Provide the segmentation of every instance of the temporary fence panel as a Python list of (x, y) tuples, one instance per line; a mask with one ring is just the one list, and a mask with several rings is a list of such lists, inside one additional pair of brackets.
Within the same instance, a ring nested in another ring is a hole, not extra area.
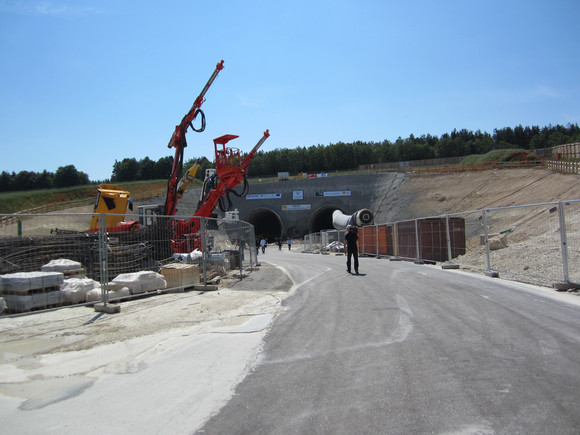
[[(106, 301), (105, 296), (119, 290), (112, 282), (117, 276), (148, 271), (157, 273), (171, 265), (178, 264), (196, 265), (198, 269), (187, 267), (189, 274), (193, 270), (199, 271), (193, 282), (205, 281), (257, 265), (254, 229), (252, 225), (238, 220), (213, 219), (184, 217), (155, 216), (148, 225), (139, 224), (139, 215), (126, 215), (121, 227), (105, 228), (103, 224), (97, 230), (89, 230), (92, 214), (52, 214), (6, 215), (0, 216), (0, 275), (13, 279), (21, 276), (13, 274), (27, 274), (39, 272), (56, 266), (66, 279), (62, 291), (66, 289), (76, 292), (73, 296), (62, 298), (62, 304)], [(198, 229), (197, 233), (188, 235), (191, 251), (177, 252), (175, 248), (176, 227), (186, 223), (196, 223), (190, 227)], [(57, 290), (52, 288), (28, 289), (34, 293)], [(91, 286), (99, 291), (87, 297)], [(19, 307), (29, 307), (27, 302), (19, 301)], [(106, 215), (99, 215), (99, 222), (105, 222)], [(9, 313), (19, 310), (9, 305)], [(183, 271), (174, 271), (173, 275), (183, 273)], [(42, 300), (57, 300), (51, 297)], [(81, 279), (85, 281), (69, 281)]]
[(378, 255), (387, 256), (394, 256), (394, 247), (393, 230), (394, 226), (392, 225), (382, 224), (384, 225), (377, 225), (377, 235), (378, 251)]
[(403, 258), (432, 261), (446, 261), (465, 253), (465, 223), (463, 219), (457, 217), (451, 218), (437, 217), (435, 218), (428, 218), (418, 219), (410, 221), (398, 222), (396, 226), (397, 256)]
[(493, 272), (499, 272), (517, 276), (528, 277), (531, 283), (547, 284), (551, 282), (580, 282), (580, 256), (579, 252), (580, 244), (577, 224), (580, 219), (580, 200), (570, 202), (537, 204), (490, 209), (462, 214), (466, 222), (466, 253), (453, 261), (462, 266), (472, 267)]
[(568, 266), (567, 265), (568, 277), (570, 282), (580, 283), (580, 201), (579, 201), (561, 203), (565, 225), (565, 230), (566, 242), (565, 246)]
[(90, 227), (91, 214), (76, 214), (76, 215), (54, 213), (50, 214), (33, 214), (5, 215), (0, 217), (0, 274), (20, 272), (39, 271), (42, 266), (55, 259), (65, 258), (79, 262), (86, 268), (87, 275), (99, 276), (98, 268), (99, 257), (98, 252), (99, 246), (98, 233), (86, 231)]
[(395, 250), (395, 255), (398, 257), (408, 259), (419, 259), (418, 238), (418, 224), (417, 220), (410, 220), (410, 221), (397, 222), (395, 229), (397, 237), (396, 238), (397, 243)]
[(503, 273), (524, 278), (528, 282), (546, 285), (557, 283), (580, 283), (580, 200), (485, 209), (376, 225), (360, 228), (359, 248), (363, 255), (385, 255), (410, 260), (420, 260), (446, 262), (495, 274)]
[(465, 254), (465, 223), (463, 219), (459, 217), (446, 218), (432, 218), (419, 220), (419, 238), (420, 258), (426, 260), (437, 261), (441, 262), (450, 260), (460, 255)]
[(487, 248), (491, 270), (518, 275), (524, 274), (536, 277), (546, 277), (552, 280), (561, 280), (563, 276), (559, 216), (557, 205), (542, 204), (523, 207), (515, 207), (485, 210), (488, 235), (488, 243)]
[(363, 255), (377, 256), (378, 254), (377, 226), (373, 225), (368, 226), (364, 226), (359, 229), (359, 240), (360, 250)]
[(326, 252), (342, 252), (344, 244), (344, 238), (345, 230), (327, 230), (320, 232), (320, 239), (321, 251)]
[(312, 241), (311, 243), (312, 234), (308, 234), (304, 236), (303, 247), (303, 252), (312, 252)]

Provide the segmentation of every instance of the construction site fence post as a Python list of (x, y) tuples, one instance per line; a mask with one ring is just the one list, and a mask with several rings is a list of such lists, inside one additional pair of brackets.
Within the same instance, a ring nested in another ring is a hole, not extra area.
[(378, 258), (380, 257), (379, 246), (379, 226), (377, 225), (375, 225), (375, 231), (376, 237), (375, 235), (376, 241), (376, 258)]
[(420, 254), (419, 234), (419, 219), (415, 219), (414, 221), (415, 227), (415, 237), (416, 261), (421, 261)]
[(562, 258), (563, 274), (563, 281), (566, 283), (570, 282), (569, 276), (568, 261), (567, 235), (566, 228), (565, 207), (563, 202), (559, 202), (558, 206), (559, 226)]
[(486, 210), (483, 210), (482, 213), (483, 227), (485, 244), (486, 248), (486, 253), (487, 273), (491, 272), (490, 246), (489, 240), (488, 225), (487, 218), (487, 214)]
[(395, 258), (398, 258), (399, 256), (398, 235), (398, 224), (396, 221), (393, 225), (393, 251)]
[(101, 294), (101, 301), (105, 306), (107, 303), (108, 295), (107, 289), (109, 280), (108, 271), (108, 242), (107, 238), (106, 215), (101, 213), (98, 217), (98, 230), (99, 252), (100, 272)]
[(202, 255), (202, 268), (203, 284), (206, 285), (207, 283), (207, 252), (206, 229), (206, 218), (201, 216), (200, 220), (200, 224)]
[(450, 223), (450, 216), (446, 214), (445, 219), (445, 229), (446, 233), (447, 253), (447, 260), (449, 263), (452, 259), (451, 241), (450, 234), (449, 221)]
[(242, 277), (243, 271), (243, 263), (244, 251), (241, 234), (241, 224), (240, 226), (238, 222), (237, 231), (238, 248), (239, 264), (239, 271), (240, 277)]

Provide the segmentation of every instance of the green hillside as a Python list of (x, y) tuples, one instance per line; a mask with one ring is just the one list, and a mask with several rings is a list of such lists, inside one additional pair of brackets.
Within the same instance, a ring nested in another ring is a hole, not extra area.
[[(89, 205), (94, 203), (97, 193), (97, 185), (91, 185), (56, 189), (49, 189), (0, 193), (0, 214), (16, 213), (21, 212), (37, 212), (52, 211), (76, 205)], [(144, 181), (121, 183), (118, 184), (130, 192), (133, 199), (145, 198), (165, 193), (167, 182), (164, 180), (153, 180), (149, 181)]]

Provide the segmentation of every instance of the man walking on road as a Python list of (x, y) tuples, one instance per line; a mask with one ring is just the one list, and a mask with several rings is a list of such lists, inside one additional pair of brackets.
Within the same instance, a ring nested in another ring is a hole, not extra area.
[(354, 269), (356, 274), (358, 274), (359, 263), (358, 258), (358, 247), (357, 245), (358, 237), (356, 228), (351, 225), (347, 225), (347, 231), (345, 237), (344, 251), (347, 256), (347, 272), (351, 274), (351, 256), (354, 257)]

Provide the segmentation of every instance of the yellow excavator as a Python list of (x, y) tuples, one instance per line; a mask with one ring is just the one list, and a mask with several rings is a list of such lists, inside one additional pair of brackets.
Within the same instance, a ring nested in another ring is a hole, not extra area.
[[(106, 228), (118, 231), (127, 231), (134, 229), (136, 222), (132, 221), (124, 222), (125, 214), (128, 209), (133, 211), (133, 205), (130, 196), (130, 192), (117, 185), (109, 184), (99, 184), (98, 191), (91, 221), (90, 230), (94, 231), (99, 228), (99, 224), (98, 220), (100, 214), (106, 214)], [(179, 181), (176, 193), (177, 199), (181, 198), (189, 186), (194, 180), (200, 166), (201, 161), (199, 159), (183, 176)], [(158, 209), (154, 211), (158, 214)]]
[(130, 198), (130, 193), (118, 185), (108, 184), (100, 184), (97, 189), (98, 191), (90, 226), (91, 232), (99, 229), (99, 216), (106, 213), (106, 228), (111, 228), (119, 226), (123, 222), (127, 208), (132, 209), (132, 202)]

